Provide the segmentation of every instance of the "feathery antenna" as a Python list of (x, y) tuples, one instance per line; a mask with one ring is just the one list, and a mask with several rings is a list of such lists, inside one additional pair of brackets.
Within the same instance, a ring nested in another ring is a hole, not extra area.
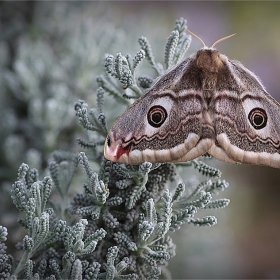
[(230, 35), (229, 35), (220, 39), (213, 43), (214, 44), (210, 47), (212, 48), (218, 43), (227, 39), (228, 39), (233, 36), (237, 34), (235, 33)]
[(207, 47), (206, 46), (203, 40), (198, 36), (186, 28), (187, 31), (192, 35), (202, 42), (203, 46), (203, 47)]
[[(231, 37), (237, 34), (235, 33), (230, 35), (229, 35), (218, 40), (214, 42), (212, 46), (210, 47), (212, 48), (217, 44), (220, 42), (230, 38)], [(198, 36), (186, 28), (186, 32), (187, 31), (192, 35), (202, 42), (204, 48), (205, 46), (206, 48), (206, 45), (202, 39)]]

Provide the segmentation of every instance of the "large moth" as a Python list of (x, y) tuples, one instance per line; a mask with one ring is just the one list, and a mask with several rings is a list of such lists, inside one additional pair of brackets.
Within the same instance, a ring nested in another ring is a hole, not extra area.
[(115, 122), (109, 132), (104, 147), (104, 154), (107, 159), (116, 162), (135, 165), (146, 161), (153, 162), (179, 162), (188, 161), (207, 153), (222, 161), (233, 163), (242, 163), (271, 166), (280, 169), (280, 104), (267, 92), (257, 76), (237, 61), (231, 60), (213, 47), (220, 39), (209, 48), (205, 46), (197, 52), (175, 66), (159, 77), (148, 91), (131, 105)]

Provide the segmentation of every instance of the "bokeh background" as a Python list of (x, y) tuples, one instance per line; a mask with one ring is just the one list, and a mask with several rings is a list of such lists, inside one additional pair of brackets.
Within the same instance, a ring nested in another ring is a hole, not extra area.
[[(146, 1), (127, 1), (80, 2), (0, 2), (0, 165), (1, 195), (0, 200), (1, 224), (10, 227), (15, 223), (14, 208), (9, 201), (9, 191), (11, 183), (16, 179), (16, 172), (21, 162), (26, 162), (31, 166), (44, 170), (50, 153), (56, 149), (79, 151), (74, 139), (83, 133), (75, 117), (73, 105), (77, 99), (84, 99), (93, 107), (95, 102), (96, 76), (102, 73), (104, 53), (135, 53), (140, 49), (136, 39), (143, 35), (149, 39), (157, 61), (163, 62), (164, 44), (174, 26), (176, 20), (182, 17), (187, 19), (189, 29), (198, 35), (209, 45), (218, 39), (233, 33), (238, 33), (234, 37), (217, 45), (218, 49), (230, 58), (238, 60), (260, 77), (267, 90), (276, 100), (280, 101), (280, 15), (280, 2), (266, 1), (163, 1), (150, 2)], [(231, 202), (226, 209), (210, 212), (218, 218), (218, 224), (210, 228), (199, 228), (186, 225), (172, 237), (177, 245), (177, 256), (170, 261), (169, 267), (174, 279), (200, 278), (267, 278), (274, 279), (280, 277), (280, 170), (266, 167), (226, 164), (214, 160), (215, 165), (223, 172), (223, 178), (229, 182), (230, 186), (221, 196), (230, 198)], [(188, 54), (195, 52), (202, 46), (194, 37)], [(12, 241), (19, 241), (18, 234), (15, 230), (9, 233)], [(109, 108), (115, 117), (122, 112)]]

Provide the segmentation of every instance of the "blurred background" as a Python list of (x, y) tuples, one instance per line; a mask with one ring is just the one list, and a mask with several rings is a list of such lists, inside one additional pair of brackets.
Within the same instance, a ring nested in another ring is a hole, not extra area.
[[(23, 162), (44, 171), (50, 153), (58, 148), (75, 152), (81, 150), (76, 144), (75, 139), (83, 133), (76, 119), (73, 106), (77, 99), (83, 99), (91, 106), (95, 105), (96, 76), (103, 73), (103, 59), (105, 53), (128, 53), (135, 54), (140, 48), (137, 42), (138, 37), (143, 35), (148, 37), (157, 61), (163, 62), (165, 40), (173, 29), (176, 19), (183, 17), (188, 20), (188, 29), (200, 36), (208, 46), (218, 39), (233, 33), (238, 33), (234, 37), (217, 45), (220, 52), (226, 54), (229, 58), (238, 60), (260, 77), (267, 90), (276, 100), (280, 101), (280, 32), (280, 2), (234, 1), (214, 1), (158, 2), (134, 1), (129, 2), (108, 1), (104, 2), (0, 2), (0, 168), (1, 194), (0, 198), (1, 224), (8, 227), (15, 223), (9, 192), (11, 184), (15, 180), (18, 167)], [(210, 212), (218, 218), (218, 224), (210, 228), (199, 228), (186, 225), (171, 237), (177, 245), (177, 256), (170, 261), (169, 268), (174, 279), (200, 278), (280, 278), (280, 170), (266, 167), (227, 164), (212, 160), (223, 173), (222, 178), (230, 183), (230, 187), (221, 195), (230, 199), (231, 203), (226, 209)], [(202, 47), (199, 41), (194, 37), (188, 55)], [(110, 108), (112, 124), (114, 117), (120, 115), (121, 111), (115, 111)], [(8, 236), (18, 242), (17, 231)]]

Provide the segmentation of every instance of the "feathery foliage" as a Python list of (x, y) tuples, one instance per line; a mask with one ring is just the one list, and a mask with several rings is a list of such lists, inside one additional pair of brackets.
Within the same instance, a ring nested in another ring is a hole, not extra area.
[[(144, 37), (139, 38), (140, 50), (133, 56), (119, 53), (115, 55), (107, 54), (104, 61), (105, 73), (97, 77), (96, 108), (88, 109), (88, 104), (82, 100), (76, 101), (75, 108), (78, 121), (87, 133), (84, 137), (91, 140), (79, 138), (78, 142), (87, 152), (74, 153), (63, 151), (55, 151), (49, 157), (47, 174), (40, 180), (39, 169), (31, 168), (26, 164), (22, 164), (19, 168), (16, 182), (12, 186), (12, 201), (22, 214), (19, 223), (27, 233), (16, 247), (22, 251), (21, 260), (15, 260), (6, 253), (7, 228), (0, 226), (0, 256), (1, 262), (0, 279), (158, 279), (165, 270), (169, 259), (175, 256), (175, 245), (168, 232), (179, 230), (184, 223), (200, 226), (211, 226), (217, 223), (215, 216), (196, 218), (196, 213), (205, 209), (222, 208), (228, 205), (229, 199), (212, 199), (216, 192), (224, 190), (228, 185), (225, 181), (220, 180), (221, 172), (205, 163), (203, 157), (190, 162), (177, 164), (169, 163), (159, 164), (143, 163), (138, 166), (123, 165), (110, 162), (103, 157), (103, 146), (108, 130), (107, 121), (108, 115), (103, 100), (113, 98), (118, 102), (127, 105), (131, 103), (131, 99), (140, 97), (151, 85), (155, 78), (139, 73), (142, 60), (146, 59), (158, 75), (182, 60), (190, 44), (190, 37), (185, 33), (186, 20), (181, 18), (177, 21), (174, 29), (168, 39), (165, 48), (164, 60), (166, 68), (160, 63), (156, 62), (148, 39)], [(26, 66), (18, 63), (16, 70), (22, 71), (21, 80), (9, 78), (9, 86), (21, 88), (24, 99), (34, 93), (35, 89), (40, 90), (38, 82), (45, 74), (36, 72), (40, 77), (33, 77), (26, 75)], [(179, 169), (198, 170), (206, 179), (200, 182), (195, 181), (191, 184), (180, 182), (178, 178)], [(72, 195), (70, 207), (68, 202), (72, 185), (83, 187), (83, 192)], [(60, 108), (51, 109), (60, 112), (61, 116), (56, 115), (56, 120), (71, 118), (68, 110), (64, 111)], [(52, 187), (56, 195), (50, 199)], [(84, 176), (79, 174), (78, 168), (83, 170)], [(177, 185), (173, 190), (170, 183)], [(34, 101), (34, 111), (38, 104)], [(74, 91), (82, 90), (75, 87)], [(13, 73), (6, 73), (7, 77)]]

